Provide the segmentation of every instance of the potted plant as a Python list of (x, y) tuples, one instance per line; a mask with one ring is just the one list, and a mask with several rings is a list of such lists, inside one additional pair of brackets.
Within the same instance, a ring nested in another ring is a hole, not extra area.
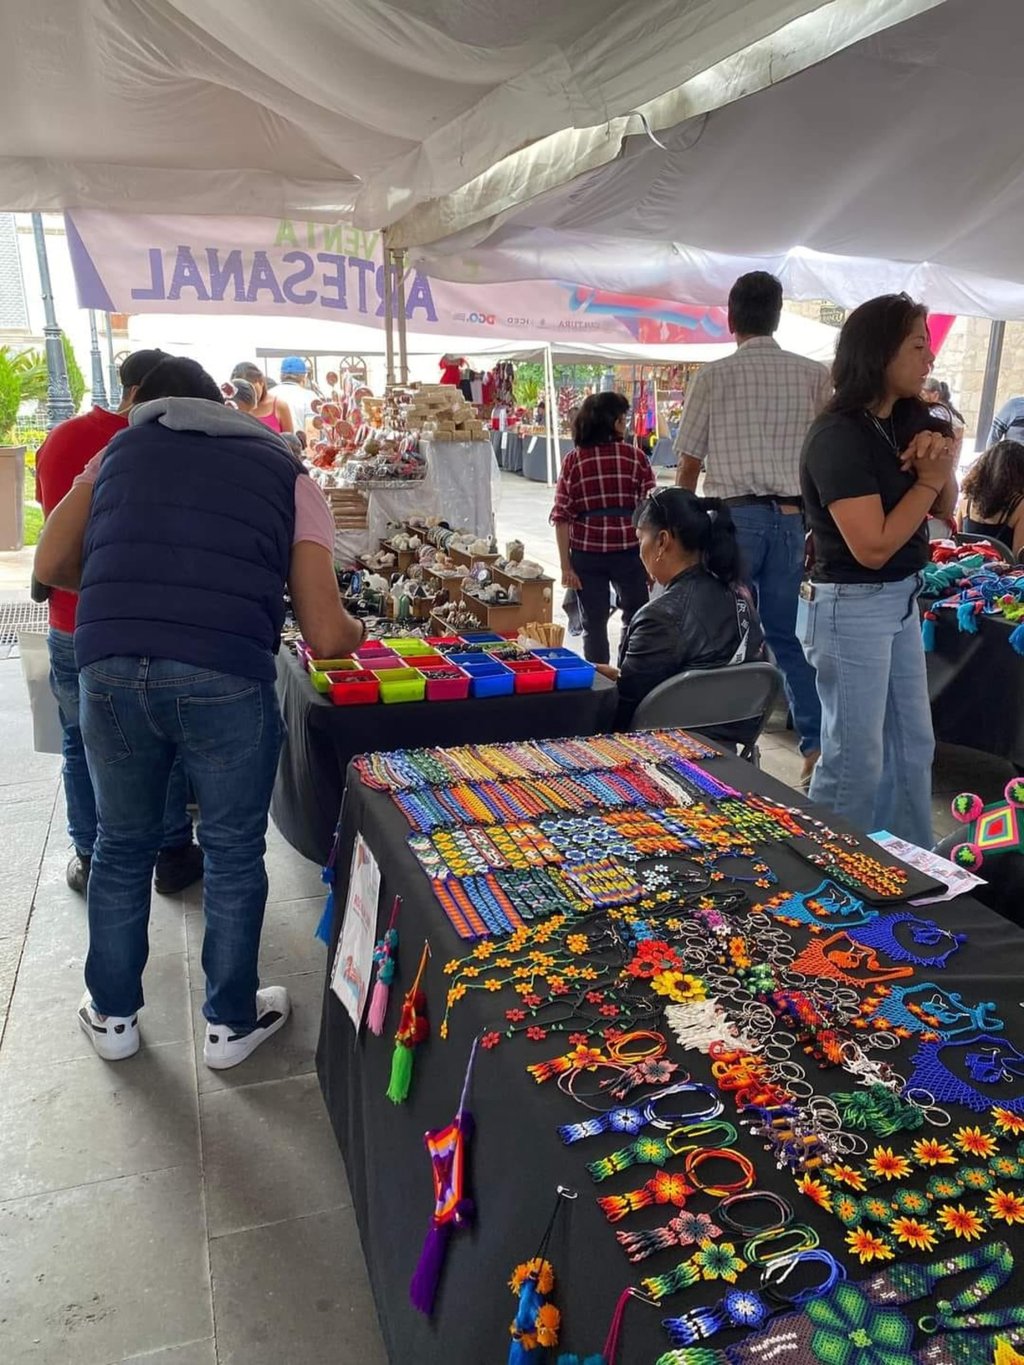
[(25, 446), (12, 444), (15, 426), (22, 397), (22, 377), (6, 354), (0, 354), (0, 551), (21, 549), (24, 542), (24, 474)]

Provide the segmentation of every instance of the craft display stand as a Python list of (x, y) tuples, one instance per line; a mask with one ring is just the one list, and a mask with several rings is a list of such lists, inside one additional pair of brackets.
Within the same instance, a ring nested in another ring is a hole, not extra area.
[[(451, 1238), (433, 1316), (428, 1318), (409, 1304), (409, 1287), (434, 1205), (423, 1134), (449, 1121), (460, 1096), (472, 1039), (505, 1029), (509, 997), (471, 989), (451, 1012), (446, 1038), (437, 1034), (450, 981), (444, 965), (466, 954), (407, 843), (409, 826), (388, 795), (351, 781), (336, 858), (339, 875), (330, 963), (345, 901), (345, 879), (357, 831), (366, 839), (382, 871), (378, 934), (383, 932), (394, 896), (401, 895), (399, 968), (393, 992), (399, 999), (409, 987), (424, 939), (430, 939), (432, 958), (424, 980), (431, 1037), (418, 1048), (411, 1097), (398, 1107), (385, 1098), (398, 1004), (393, 1007), (384, 1036), (354, 1035), (350, 1019), (326, 986), (316, 1066), (326, 1105), (341, 1149), (388, 1356), (394, 1362), (442, 1360), (497, 1362), (507, 1357), (511, 1311), (507, 1282), (514, 1264), (534, 1254), (559, 1184), (580, 1193), (560, 1219), (548, 1250), (557, 1275), (555, 1298), (562, 1313), (559, 1352), (589, 1355), (599, 1346), (623, 1287), (667, 1270), (696, 1250), (692, 1246), (638, 1266), (629, 1263), (600, 1209), (588, 1164), (630, 1143), (620, 1132), (566, 1147), (557, 1126), (591, 1114), (572, 1105), (554, 1083), (538, 1086), (526, 1074), (527, 1063), (550, 1060), (572, 1046), (566, 1034), (541, 1030), (536, 1041), (508, 1041), (478, 1051), (467, 1107), (475, 1120), (468, 1189), (475, 1206), (474, 1222)], [(971, 1001), (992, 1001), (1011, 1041), (1020, 1046), (1023, 1033), (1018, 1006), (1024, 939), (1018, 929), (968, 898), (918, 911), (967, 940), (941, 971), (941, 985)], [(879, 1268), (852, 1259), (839, 1220), (796, 1192), (794, 1181), (746, 1134), (735, 1146), (755, 1160), (757, 1185), (787, 1200), (825, 1248), (847, 1264), (851, 1282), (863, 1281)], [(669, 1349), (661, 1318), (720, 1300), (730, 1286), (719, 1279), (655, 1308), (637, 1303), (626, 1316), (617, 1365), (651, 1365)], [(789, 806), (795, 794), (739, 759), (723, 756), (711, 765), (720, 780)], [(766, 856), (779, 881), (760, 896), (813, 890), (821, 875), (784, 846), (771, 847)], [(671, 1055), (699, 1082), (711, 1082), (710, 1060), (701, 1053), (671, 1048)], [(1021, 1266), (1024, 1244), (1021, 1225), (995, 1223), (983, 1241), (1007, 1241)], [(849, 1073), (820, 1071), (808, 1060), (808, 1075), (823, 1092), (856, 1088)], [(968, 1243), (948, 1239), (932, 1253), (902, 1249), (900, 1262), (921, 1264), (966, 1250)], [(961, 1125), (984, 1124), (984, 1116), (951, 1106), (952, 1127), (917, 1134), (948, 1140)], [(628, 1226), (646, 1229), (662, 1225), (677, 1210), (660, 1207), (635, 1215)], [(652, 1170), (645, 1166), (621, 1175), (614, 1193), (642, 1185)], [(903, 1072), (914, 1043), (884, 1056)], [(1020, 1080), (992, 1089), (994, 1103), (1019, 1091)], [(1000, 1308), (1021, 1301), (1012, 1283), (997, 1297)], [(716, 1201), (704, 1195), (693, 1199), (693, 1210), (711, 1214)], [(855, 1365), (860, 1348), (847, 1350), (841, 1359)], [(934, 1312), (934, 1304), (920, 1304), (912, 1316)], [(737, 1122), (732, 1098), (722, 1118)], [(757, 1283), (756, 1273), (740, 1280), (738, 1288)], [(899, 1134), (900, 1148), (916, 1135)]]

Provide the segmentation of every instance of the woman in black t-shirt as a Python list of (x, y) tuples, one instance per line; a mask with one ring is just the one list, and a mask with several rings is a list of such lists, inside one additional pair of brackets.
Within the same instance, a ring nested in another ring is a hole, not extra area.
[(822, 752), (809, 787), (812, 799), (830, 806), (864, 831), (886, 830), (925, 847), (932, 846), (931, 773), (934, 743), (916, 603), (920, 571), (928, 560), (927, 517), (949, 517), (956, 500), (952, 430), (918, 396), (933, 359), (923, 307), (904, 294), (875, 298), (853, 311), (841, 331), (833, 371), (835, 396), (806, 437), (801, 464), (802, 491), (814, 545), (814, 568), (801, 594), (797, 633), (815, 670), (822, 709)]

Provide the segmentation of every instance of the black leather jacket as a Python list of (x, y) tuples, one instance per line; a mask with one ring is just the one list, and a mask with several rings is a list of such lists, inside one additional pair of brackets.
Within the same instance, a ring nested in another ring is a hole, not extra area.
[[(636, 613), (623, 633), (619, 655), (619, 692), (618, 727), (627, 727), (638, 704), (653, 688), (677, 674), (690, 669), (712, 668), (764, 658), (764, 635), (755, 609), (746, 592), (744, 598), (749, 627), (740, 657), (741, 631), (737, 592), (697, 564), (675, 576), (660, 595), (649, 602)], [(745, 743), (743, 735), (720, 735), (715, 736)]]

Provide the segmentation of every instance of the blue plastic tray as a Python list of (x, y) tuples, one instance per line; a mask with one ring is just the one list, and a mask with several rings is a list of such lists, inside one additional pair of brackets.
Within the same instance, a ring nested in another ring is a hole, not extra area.
[(471, 696), (478, 698), (511, 695), (514, 689), (515, 679), (513, 672), (496, 660), (479, 661), (479, 656), (469, 656), (467, 661), (458, 664), (471, 678)]
[(571, 659), (547, 656), (544, 661), (555, 670), (555, 690), (588, 690), (592, 687), (596, 671), (594, 665), (574, 655)]

